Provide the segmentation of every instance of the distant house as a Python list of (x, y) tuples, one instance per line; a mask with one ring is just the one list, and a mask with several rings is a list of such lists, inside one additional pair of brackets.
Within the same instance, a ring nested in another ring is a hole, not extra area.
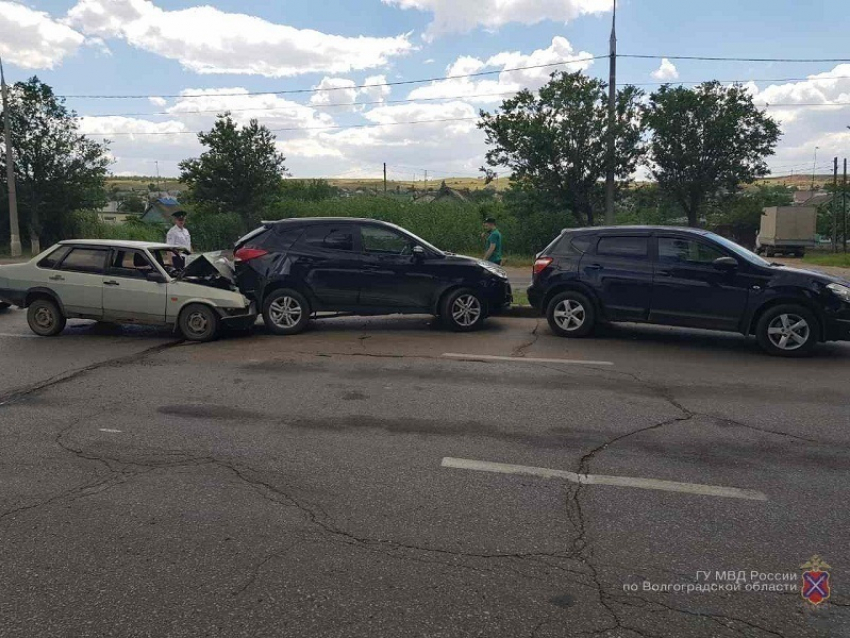
[(133, 215), (121, 211), (121, 203), (117, 201), (109, 201), (107, 205), (97, 211), (97, 216), (100, 221), (110, 224), (118, 224), (126, 222), (128, 218)]
[(141, 216), (141, 221), (152, 224), (169, 224), (173, 221), (172, 214), (182, 208), (176, 198), (168, 196), (164, 196), (153, 200), (149, 203), (145, 213)]

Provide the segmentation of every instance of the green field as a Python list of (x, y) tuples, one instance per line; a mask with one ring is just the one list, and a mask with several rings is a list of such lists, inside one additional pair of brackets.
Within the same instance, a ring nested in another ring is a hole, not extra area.
[(850, 253), (840, 252), (842, 253), (808, 253), (803, 259), (804, 262), (816, 265), (831, 267), (837, 267), (850, 268)]

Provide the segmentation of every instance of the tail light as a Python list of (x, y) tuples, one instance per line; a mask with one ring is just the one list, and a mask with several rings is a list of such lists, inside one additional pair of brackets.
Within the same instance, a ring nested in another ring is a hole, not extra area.
[(537, 276), (544, 270), (553, 262), (553, 258), (548, 257), (537, 258), (533, 266), (533, 277)]
[(261, 249), (244, 247), (235, 251), (234, 256), (235, 262), (242, 263), (267, 255), (268, 251)]

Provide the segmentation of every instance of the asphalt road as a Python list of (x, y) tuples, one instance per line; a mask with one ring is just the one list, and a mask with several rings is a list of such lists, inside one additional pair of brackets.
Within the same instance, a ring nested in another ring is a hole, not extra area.
[[(535, 319), (496, 319), (475, 335), (445, 333), (425, 317), (327, 320), (299, 337), (241, 336), (202, 345), (183, 344), (164, 331), (140, 329), (101, 330), (77, 321), (59, 339), (30, 338), (21, 310), (0, 316), (0, 637), (326, 636), (670, 636), (850, 636), (850, 460), (850, 344), (826, 344), (807, 361), (774, 360), (761, 354), (753, 341), (739, 336), (622, 325), (589, 340), (560, 340)], [(832, 598), (817, 607), (804, 602), (799, 591), (802, 564), (817, 553), (831, 566)], [(718, 572), (744, 573), (739, 591), (714, 591), (737, 582), (718, 579)], [(782, 592), (758, 590), (780, 584)]]

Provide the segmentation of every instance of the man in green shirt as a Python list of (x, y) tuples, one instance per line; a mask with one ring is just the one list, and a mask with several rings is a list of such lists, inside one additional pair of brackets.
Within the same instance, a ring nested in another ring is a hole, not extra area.
[(502, 236), (496, 225), (496, 220), (491, 217), (485, 220), (484, 224), (485, 232), (482, 236), (485, 238), (486, 249), (484, 260), (493, 263), (497, 265), (501, 265), (502, 259)]

